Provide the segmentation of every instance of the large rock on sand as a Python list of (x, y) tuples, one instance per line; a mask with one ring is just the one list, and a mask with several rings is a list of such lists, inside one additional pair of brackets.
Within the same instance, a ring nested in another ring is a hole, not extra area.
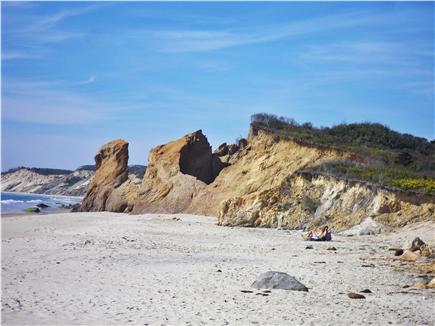
[(283, 272), (269, 271), (262, 274), (257, 278), (257, 280), (250, 286), (257, 289), (279, 289), (300, 291), (304, 291), (308, 292), (308, 288), (303, 284), (293, 277)]
[(360, 224), (356, 225), (350, 229), (341, 232), (340, 235), (349, 236), (370, 235), (379, 234), (384, 232), (388, 229), (383, 225), (377, 222), (370, 217), (369, 217), (364, 220)]
[(149, 156), (147, 169), (133, 209), (133, 213), (150, 212), (161, 212), (174, 213), (187, 211), (192, 199), (209, 184), (214, 180), (224, 166), (220, 161), (218, 156), (212, 153), (211, 147), (201, 130), (188, 134), (177, 140), (156, 147), (151, 150)]
[(80, 211), (110, 211), (123, 212), (127, 207), (127, 201), (121, 196), (117, 190), (128, 178), (128, 143), (120, 139), (109, 142), (102, 147), (95, 157), (96, 169), (95, 175), (89, 186), (85, 197), (82, 202)]

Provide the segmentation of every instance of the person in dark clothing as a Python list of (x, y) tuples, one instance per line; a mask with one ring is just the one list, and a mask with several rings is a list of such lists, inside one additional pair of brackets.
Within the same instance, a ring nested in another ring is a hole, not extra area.
[(332, 240), (331, 231), (330, 231), (328, 226), (324, 226), (316, 232), (310, 231), (302, 237), (306, 240), (313, 241), (330, 241)]

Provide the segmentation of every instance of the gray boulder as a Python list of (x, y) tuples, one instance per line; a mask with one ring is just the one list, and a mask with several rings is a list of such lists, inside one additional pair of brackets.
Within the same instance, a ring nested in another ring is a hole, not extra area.
[(268, 272), (261, 274), (251, 286), (252, 287), (258, 289), (279, 289), (300, 291), (304, 291), (308, 292), (308, 288), (304, 284), (300, 283), (297, 279), (283, 272), (269, 271)]
[(380, 234), (388, 231), (389, 229), (385, 226), (377, 222), (370, 217), (369, 217), (362, 221), (361, 224), (356, 225), (350, 229), (341, 232), (338, 234), (345, 236), (371, 235)]

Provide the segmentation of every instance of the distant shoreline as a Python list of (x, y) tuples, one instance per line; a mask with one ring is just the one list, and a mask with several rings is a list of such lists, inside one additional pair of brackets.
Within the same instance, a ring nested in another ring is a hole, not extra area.
[(39, 213), (25, 212), (26, 211), (18, 212), (6, 212), (8, 213), (1, 212), (0, 216), (3, 218), (21, 217), (24, 216), (36, 216), (49, 215), (58, 214), (71, 213), (71, 209), (49, 207), (51, 208), (49, 210), (45, 209), (40, 211)]
[(30, 195), (35, 195), (53, 197), (71, 198), (83, 199), (85, 197), (83, 196), (71, 196), (65, 195), (47, 194), (34, 193), (20, 192), (15, 192), (1, 191), (1, 193), (9, 194), (13, 194)]
[[(3, 209), (1, 209), (1, 218), (10, 217), (22, 216), (39, 215), (48, 215), (62, 213), (70, 213), (72, 209), (68, 208), (64, 208), (55, 206), (51, 206), (47, 208), (41, 209), (39, 213), (35, 213), (25, 212), (24, 209), (20, 211), (7, 212), (3, 212)], [(79, 196), (52, 195), (21, 192), (3, 192), (2, 190), (2, 194), (15, 195), (38, 196), (42, 196), (46, 197), (51, 198), (50, 201), (52, 201), (56, 198), (59, 198), (59, 202), (62, 199), (75, 199), (81, 202), (83, 199), (83, 197)]]

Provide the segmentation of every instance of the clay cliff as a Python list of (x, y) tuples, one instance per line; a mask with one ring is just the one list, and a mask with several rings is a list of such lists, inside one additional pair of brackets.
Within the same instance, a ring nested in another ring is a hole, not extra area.
[(149, 154), (148, 168), (140, 185), (127, 181), (126, 172), (128, 153), (128, 143), (117, 141), (105, 145), (96, 158), (98, 168), (82, 205), (82, 210), (104, 210), (136, 213), (159, 212), (175, 213), (183, 212), (218, 216), (219, 225), (229, 225), (297, 228), (328, 224), (340, 229), (348, 228), (369, 217), (390, 226), (400, 226), (410, 222), (434, 219), (435, 201), (433, 195), (407, 192), (361, 181), (342, 179), (330, 176), (306, 172), (312, 167), (328, 162), (345, 161), (367, 164), (367, 157), (349, 151), (307, 144), (298, 140), (281, 137), (264, 129), (253, 126), (247, 139), (240, 139), (237, 144), (222, 144), (213, 152), (206, 138), (200, 130), (163, 145), (155, 147)]
[(218, 225), (243, 226), (280, 227), (294, 229), (318, 227), (327, 224), (337, 230), (347, 229), (362, 222), (369, 217), (384, 225), (395, 227), (401, 227), (409, 223), (434, 219), (435, 205), (435, 198), (429, 195), (400, 191), (358, 181), (342, 180), (328, 176), (305, 173), (297, 173), (285, 179), (279, 186), (263, 191), (243, 196), (230, 198), (221, 203), (218, 219)]
[(132, 192), (136, 188), (128, 176), (128, 143), (122, 140), (115, 140), (104, 145), (100, 150), (95, 157), (95, 166), (96, 170), (95, 175), (90, 183), (86, 194), (81, 204), (81, 211), (112, 211), (123, 212), (127, 210), (129, 206)]
[(165, 212), (172, 213), (188, 211), (192, 201), (210, 185), (225, 165), (220, 159), (218, 155), (212, 153), (210, 144), (200, 129), (179, 139), (157, 147), (150, 151), (147, 170), (142, 183), (138, 190), (132, 213), (151, 212)]

